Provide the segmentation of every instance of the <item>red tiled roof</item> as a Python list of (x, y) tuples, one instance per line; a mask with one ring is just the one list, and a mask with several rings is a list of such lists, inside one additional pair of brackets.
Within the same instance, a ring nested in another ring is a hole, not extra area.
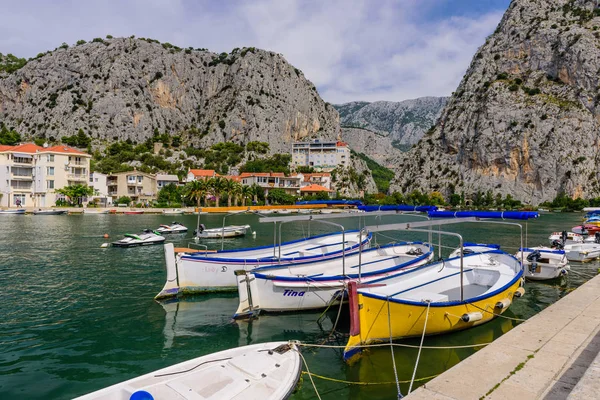
[(40, 152), (45, 153), (60, 153), (73, 154), (89, 156), (89, 154), (73, 148), (63, 145), (57, 145), (59, 146), (55, 146), (41, 149)]
[(13, 146), (9, 151), (21, 153), (27, 153), (34, 154), (38, 152), (39, 151), (44, 150), (44, 148), (40, 146), (38, 146), (32, 143), (25, 143), (27, 144), (16, 145), (18, 146)]
[(230, 180), (237, 181), (235, 182), (240, 182), (241, 180), (241, 176), (225, 175), (227, 176), (223, 176), (223, 178)]
[(4, 145), (0, 145), (0, 152), (8, 151), (12, 149), (13, 147), (14, 146)]
[(216, 176), (215, 171), (215, 170), (194, 169), (193, 169), (191, 169), (190, 168), (189, 173), (191, 173), (195, 176), (207, 177), (211, 177)]
[(336, 141), (336, 146), (339, 147), (346, 147), (349, 145), (345, 142), (339, 141), (337, 143)]
[(311, 184), (311, 185), (304, 187), (299, 190), (302, 192), (330, 192), (332, 191), (320, 185), (316, 184)]

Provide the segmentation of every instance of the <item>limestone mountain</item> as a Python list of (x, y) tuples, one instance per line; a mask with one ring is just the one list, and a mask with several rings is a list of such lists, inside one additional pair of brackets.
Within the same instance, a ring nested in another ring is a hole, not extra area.
[[(182, 141), (189, 145), (206, 146), (225, 141), (240, 143), (263, 141), (269, 143), (271, 152), (289, 152), (292, 141), (312, 138), (337, 139), (340, 135), (338, 115), (333, 107), (322, 101), (315, 87), (302, 73), (287, 62), (281, 54), (253, 48), (234, 49), (231, 53), (216, 54), (203, 49), (186, 49), (149, 39), (113, 38), (95, 39), (89, 43), (82, 41), (71, 47), (65, 44), (51, 52), (40, 54), (16, 70), (9, 68), (0, 69), (0, 121), (27, 137), (58, 139), (75, 134), (81, 129), (96, 142), (119, 140), (145, 141), (157, 132), (181, 136)], [(9, 65), (9, 60), (1, 57), (3, 64)]]
[(478, 191), (512, 196), (526, 202), (537, 203), (554, 198), (557, 194), (565, 193), (571, 196), (595, 197), (600, 195), (599, 175), (600, 123), (600, 15), (599, 2), (595, 0), (513, 0), (497, 28), (475, 55), (461, 83), (446, 105), (436, 126), (408, 153), (400, 164), (401, 172), (391, 190), (409, 191), (417, 189), (429, 192), (437, 190), (448, 195), (455, 192), (469, 196)]
[(424, 97), (400, 102), (380, 101), (371, 103), (365, 102), (351, 102), (334, 106), (340, 114), (340, 121), (342, 128), (359, 128), (374, 132), (382, 136), (387, 136), (398, 149), (406, 150), (416, 143), (431, 126), (435, 124), (448, 98), (442, 97)]

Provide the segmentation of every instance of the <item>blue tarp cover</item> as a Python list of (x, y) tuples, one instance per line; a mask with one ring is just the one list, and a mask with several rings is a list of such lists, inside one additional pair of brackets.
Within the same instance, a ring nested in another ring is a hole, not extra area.
[(403, 205), (383, 205), (379, 206), (375, 205), (366, 205), (364, 206), (359, 206), (358, 209), (368, 212), (377, 211), (408, 211), (427, 212), (436, 210), (438, 208), (435, 206), (425, 206)]
[(431, 218), (466, 218), (470, 217), (485, 218), (510, 219), (521, 220), (525, 220), (539, 217), (539, 212), (519, 211), (448, 211), (430, 211), (427, 215)]

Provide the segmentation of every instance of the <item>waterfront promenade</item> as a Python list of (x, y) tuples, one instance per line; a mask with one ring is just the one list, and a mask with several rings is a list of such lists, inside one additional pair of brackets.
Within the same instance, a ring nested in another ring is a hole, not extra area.
[[(495, 399), (588, 399), (600, 397), (600, 275), (592, 279), (492, 343), (405, 397), (409, 400), (430, 399), (442, 400)], [(525, 297), (515, 301), (526, 301)]]

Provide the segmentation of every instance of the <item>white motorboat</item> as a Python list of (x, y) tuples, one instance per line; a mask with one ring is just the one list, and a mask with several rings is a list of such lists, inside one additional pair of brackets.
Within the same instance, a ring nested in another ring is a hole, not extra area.
[(156, 297), (157, 299), (176, 296), (181, 293), (190, 293), (212, 291), (237, 291), (237, 281), (233, 271), (242, 270), (248, 271), (256, 267), (276, 266), (286, 269), (288, 265), (301, 262), (320, 261), (348, 255), (359, 250), (362, 244), (363, 251), (368, 248), (373, 234), (356, 231), (346, 231), (305, 238), (276, 245), (232, 250), (188, 252), (181, 253), (176, 256), (172, 244), (165, 245), (165, 253), (167, 272), (166, 282), (162, 290)]
[(247, 232), (247, 230), (251, 228), (250, 225), (232, 225), (218, 228), (214, 228), (206, 229), (203, 224), (200, 224), (200, 228), (194, 231), (195, 237), (200, 238), (231, 238), (245, 236)]
[(585, 238), (581, 235), (573, 232), (562, 231), (564, 232), (554, 232), (550, 235), (548, 239), (549, 239), (550, 245), (554, 247), (558, 243), (568, 244), (583, 243)]
[(179, 222), (173, 221), (170, 225), (162, 224), (156, 230), (156, 232), (162, 235), (163, 234), (175, 234), (186, 233), (189, 229), (183, 225)]
[(0, 210), (0, 215), (24, 215), (25, 213), (25, 209), (7, 209), (3, 210)]
[(109, 210), (100, 210), (90, 209), (86, 209), (83, 211), (83, 215), (104, 215), (109, 214)]
[(291, 214), (292, 210), (286, 209), (277, 209), (276, 212), (278, 214)]
[(67, 210), (59, 210), (51, 209), (47, 210), (37, 209), (39, 210), (34, 210), (33, 213), (35, 215), (63, 215), (67, 214)]
[(161, 244), (165, 241), (165, 238), (156, 232), (149, 230), (144, 230), (143, 233), (137, 235), (135, 234), (125, 234), (123, 239), (112, 243), (112, 246), (119, 247), (131, 247), (152, 245)]
[(358, 281), (366, 283), (395, 274), (402, 270), (412, 269), (427, 263), (433, 258), (433, 246), (420, 242), (391, 244), (370, 249), (343, 257), (325, 261), (291, 264), (284, 268), (271, 267), (256, 268), (248, 272), (244, 271), (236, 272), (239, 297), (239, 305), (233, 319), (250, 318), (262, 312), (276, 312), (297, 311), (324, 308), (330, 305), (338, 304), (344, 297), (345, 288), (350, 281)]
[(252, 399), (279, 400), (288, 398), (294, 391), (301, 374), (302, 366), (299, 350), (294, 342), (270, 342), (234, 348), (203, 356), (146, 374), (77, 398), (79, 400), (146, 399), (175, 399), (248, 400)]
[(540, 247), (526, 248), (521, 249), (514, 255), (519, 261), (523, 260), (524, 278), (531, 280), (546, 280), (555, 279), (561, 276), (567, 275), (570, 269), (565, 251), (541, 246)]
[(564, 251), (568, 260), (571, 261), (586, 262), (597, 259), (600, 255), (600, 244), (594, 243), (578, 243), (576, 244), (565, 244), (562, 248)]
[(335, 211), (332, 209), (321, 209), (320, 212), (322, 214), (331, 214)]
[(183, 210), (179, 209), (166, 209), (162, 211), (162, 214), (167, 215), (181, 215), (185, 212)]

